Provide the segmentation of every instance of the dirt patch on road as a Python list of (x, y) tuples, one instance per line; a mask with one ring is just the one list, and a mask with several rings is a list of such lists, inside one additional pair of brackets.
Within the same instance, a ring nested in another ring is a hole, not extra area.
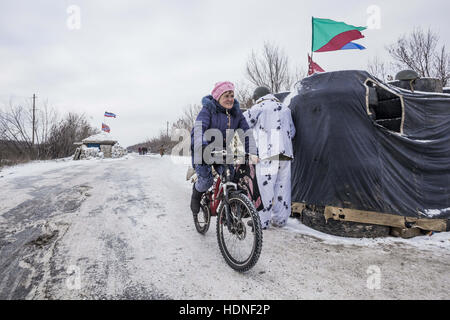
[(89, 195), (87, 191), (92, 188), (85, 184), (62, 190), (55, 190), (56, 186), (51, 188), (53, 192), (43, 194), (43, 189), (31, 192), (35, 197), (20, 204), (2, 215), (3, 221), (0, 227), (0, 299), (22, 299), (31, 298), (36, 294), (45, 290), (45, 281), (42, 281), (48, 272), (56, 242), (62, 238), (70, 226), (64, 222), (66, 215), (76, 212)]

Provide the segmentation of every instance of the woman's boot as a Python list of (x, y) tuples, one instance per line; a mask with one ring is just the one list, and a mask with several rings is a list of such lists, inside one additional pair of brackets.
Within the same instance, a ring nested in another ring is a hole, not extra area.
[(204, 193), (205, 192), (201, 192), (197, 191), (194, 183), (193, 190), (193, 191), (191, 199), (191, 209), (194, 214), (198, 214), (200, 210), (200, 204), (201, 198)]

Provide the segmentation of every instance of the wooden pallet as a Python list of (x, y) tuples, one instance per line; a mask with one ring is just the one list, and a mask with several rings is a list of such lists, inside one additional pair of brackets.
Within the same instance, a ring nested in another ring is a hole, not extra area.
[[(340, 208), (338, 207), (326, 206), (324, 212), (325, 221), (331, 219), (338, 221), (346, 221), (360, 223), (379, 225), (388, 226), (402, 230), (416, 228), (428, 231), (444, 232), (449, 231), (450, 224), (448, 219), (438, 219), (418, 218), (406, 217), (392, 214), (361, 210)], [(295, 214), (301, 214), (307, 205), (303, 203), (292, 203), (292, 212)]]

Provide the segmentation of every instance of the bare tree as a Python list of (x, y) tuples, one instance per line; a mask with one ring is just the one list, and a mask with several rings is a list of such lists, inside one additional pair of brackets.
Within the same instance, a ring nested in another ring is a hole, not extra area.
[(29, 122), (31, 116), (29, 108), (26, 108), (21, 105), (15, 105), (11, 99), (9, 105), (4, 108), (4, 110), (0, 110), (0, 127), (2, 127), (0, 140), (4, 141), (6, 147), (11, 151), (22, 157), (28, 155), (31, 159), (33, 156), (33, 151), (31, 141), (31, 131), (32, 125), (30, 121)]
[(435, 77), (440, 79), (445, 87), (450, 77), (450, 63), (449, 54), (446, 52), (445, 45), (438, 49), (437, 49), (439, 42), (439, 36), (429, 28), (426, 32), (420, 28), (415, 28), (412, 33), (407, 36), (403, 36), (398, 39), (397, 43), (391, 45), (387, 47), (388, 52), (395, 61), (396, 66), (399, 68), (409, 68), (416, 71), (421, 77)]
[(297, 86), (305, 77), (307, 77), (307, 70), (306, 70), (303, 68), (296, 68), (296, 70), (294, 74), (294, 87), (298, 87)]
[(256, 86), (267, 86), (272, 92), (277, 93), (284, 90), (288, 91), (296, 81), (295, 77), (292, 73), (289, 67), (289, 59), (279, 47), (269, 43), (265, 43), (261, 54), (259, 55), (254, 50), (247, 61), (246, 70), (246, 76), (251, 83)]
[(17, 160), (46, 159), (71, 156), (75, 149), (74, 142), (80, 141), (90, 135), (97, 133), (99, 131), (92, 128), (84, 116), (72, 113), (68, 114), (64, 119), (58, 121), (58, 115), (54, 108), (49, 107), (46, 100), (41, 107), (36, 110), (34, 127), (35, 129), (35, 144), (33, 145), (31, 139), (33, 124), (32, 107), (25, 103), (26, 106), (14, 104), (11, 99), (9, 105), (0, 110), (0, 148), (2, 151), (2, 157)]
[(388, 64), (384, 62), (377, 56), (371, 60), (368, 61), (368, 65), (367, 65), (369, 73), (383, 81), (391, 80), (392, 76), (389, 70)]
[(56, 124), (58, 120), (58, 114), (56, 110), (48, 105), (48, 100), (45, 100), (42, 106), (37, 110), (35, 120), (35, 133), (36, 143), (34, 147), (37, 153), (37, 158), (42, 159), (49, 159), (51, 156), (51, 150), (48, 142), (50, 138), (52, 126)]
[(173, 124), (173, 127), (177, 129), (185, 129), (190, 131), (194, 126), (195, 121), (203, 106), (195, 104), (191, 104), (184, 108), (182, 116)]
[(99, 132), (99, 130), (92, 127), (84, 115), (82, 114), (69, 113), (65, 118), (52, 125), (51, 129), (50, 136), (47, 142), (51, 158), (58, 158), (67, 157), (73, 154), (76, 148), (74, 144), (75, 142), (79, 142), (88, 137)]
[(253, 105), (252, 93), (250, 88), (249, 85), (242, 83), (238, 83), (236, 87), (235, 96), (235, 98), (239, 101), (241, 110), (245, 110), (251, 108)]
[(444, 87), (447, 86), (448, 82), (450, 78), (450, 57), (448, 52), (446, 52), (445, 45), (441, 47), (441, 49), (439, 54), (436, 57), (434, 61), (434, 65), (433, 66), (436, 71), (436, 77), (440, 79), (441, 79), (442, 82)]

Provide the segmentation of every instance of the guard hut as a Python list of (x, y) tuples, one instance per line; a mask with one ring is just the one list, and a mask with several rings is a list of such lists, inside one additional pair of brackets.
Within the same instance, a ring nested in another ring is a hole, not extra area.
[(103, 132), (98, 134), (97, 134), (84, 139), (81, 143), (76, 143), (76, 145), (81, 145), (81, 148), (77, 148), (74, 158), (74, 160), (79, 160), (83, 149), (98, 148), (99, 152), (102, 152), (105, 158), (112, 158), (112, 150), (113, 146), (119, 142), (108, 133)]

